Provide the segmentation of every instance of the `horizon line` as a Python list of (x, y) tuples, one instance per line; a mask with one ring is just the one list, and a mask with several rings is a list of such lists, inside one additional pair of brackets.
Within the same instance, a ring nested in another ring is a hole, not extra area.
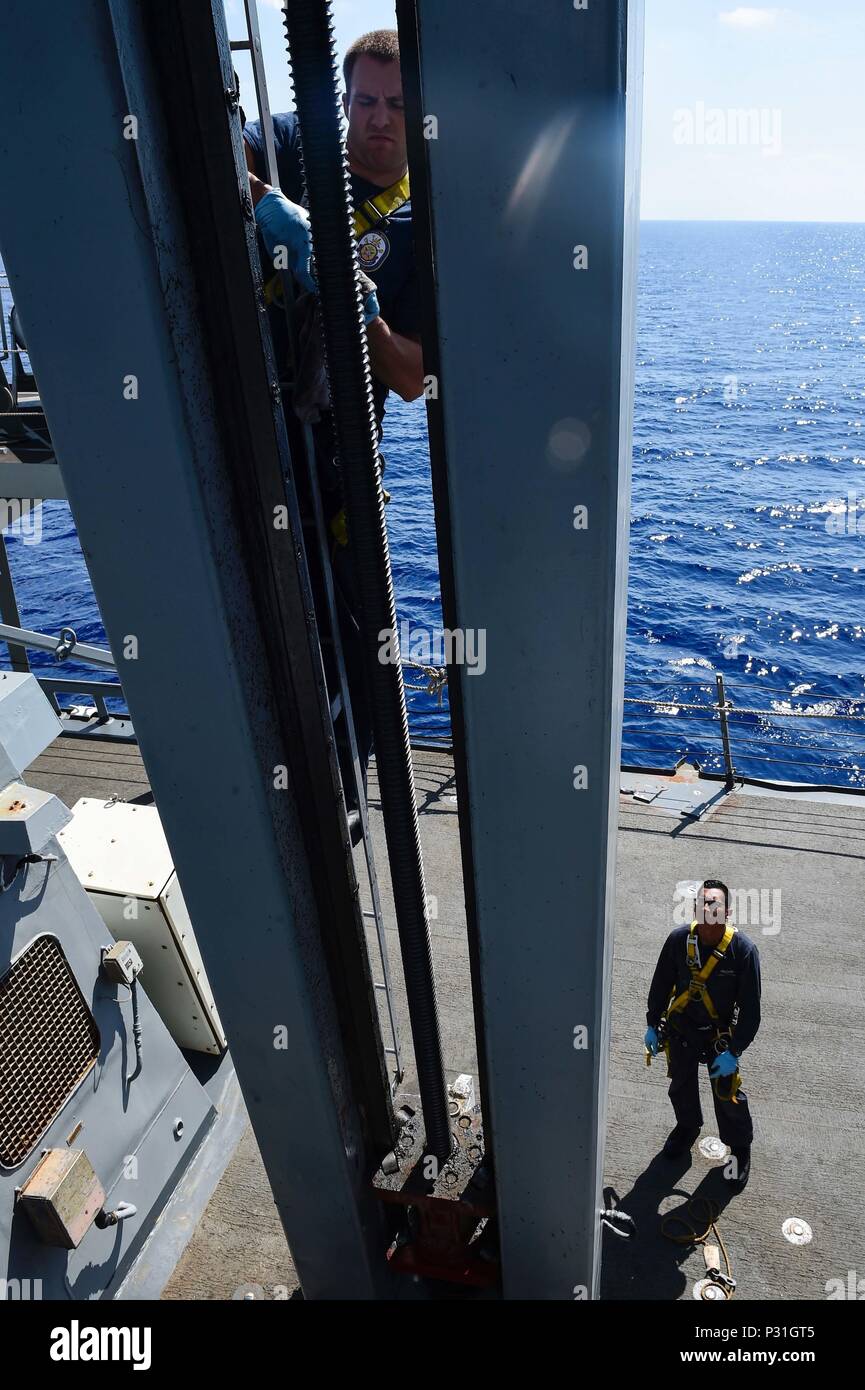
[(702, 217), (688, 218), (678, 217), (640, 216), (640, 222), (668, 222), (692, 224), (709, 223), (713, 224), (750, 225), (792, 225), (865, 226), (865, 219), (780, 218), (767, 218), (763, 217), (745, 218)]

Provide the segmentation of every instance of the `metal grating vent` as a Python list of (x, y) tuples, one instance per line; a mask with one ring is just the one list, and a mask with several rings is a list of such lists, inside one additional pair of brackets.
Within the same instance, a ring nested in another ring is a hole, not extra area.
[(24, 1160), (95, 1062), (99, 1051), (99, 1032), (56, 937), (44, 934), (33, 941), (0, 980), (0, 1165), (11, 1168)]

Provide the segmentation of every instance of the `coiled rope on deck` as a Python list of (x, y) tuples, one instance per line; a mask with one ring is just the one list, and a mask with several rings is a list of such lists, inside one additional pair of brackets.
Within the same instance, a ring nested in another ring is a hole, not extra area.
[[(714, 1236), (724, 1259), (728, 1284), (712, 1279), (712, 1271), (707, 1267), (706, 1276), (715, 1286), (721, 1289), (726, 1299), (732, 1299), (735, 1289), (735, 1283), (727, 1250), (717, 1224), (720, 1213), (719, 1205), (707, 1197), (693, 1197), (687, 1203), (683, 1214), (678, 1212), (669, 1214), (661, 1220), (661, 1232), (664, 1237), (680, 1245), (706, 1246), (710, 1236)], [(670, 1228), (675, 1225), (683, 1228), (683, 1234), (673, 1234)], [(708, 1302), (705, 1286), (701, 1291), (701, 1299)], [(697, 1209), (704, 1209), (704, 1215)]]

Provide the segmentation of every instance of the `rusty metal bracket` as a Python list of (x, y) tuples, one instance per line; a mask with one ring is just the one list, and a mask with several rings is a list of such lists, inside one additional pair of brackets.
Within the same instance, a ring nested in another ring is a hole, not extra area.
[(478, 1109), (467, 1110), (452, 1098), (450, 1106), (453, 1123), (454, 1143), (449, 1159), (439, 1160), (427, 1151), (422, 1115), (406, 1106), (401, 1113), (405, 1118), (395, 1149), (387, 1155), (372, 1179), (375, 1192), (382, 1201), (403, 1206), (407, 1213), (406, 1227), (394, 1241), (386, 1254), (393, 1270), (475, 1287), (491, 1287), (499, 1283), (499, 1266), (495, 1238), (495, 1203), (492, 1171), (484, 1157), (482, 1120)]

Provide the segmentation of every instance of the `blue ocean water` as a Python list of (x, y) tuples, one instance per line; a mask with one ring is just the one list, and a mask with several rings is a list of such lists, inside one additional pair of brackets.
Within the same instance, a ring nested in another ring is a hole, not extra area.
[[(626, 687), (625, 709), (623, 763), (665, 768), (686, 752), (717, 769), (720, 749), (718, 723), (684, 707), (715, 699), (715, 672), (722, 672), (733, 706), (754, 712), (730, 716), (735, 767), (752, 777), (865, 786), (865, 615), (862, 600), (865, 550), (865, 226), (852, 224), (644, 223), (641, 230)], [(388, 516), (399, 613), (413, 628), (440, 629), (441, 614), (424, 406), (391, 401), (386, 424)], [(105, 638), (66, 505), (52, 502), (44, 507), (43, 545), (29, 546), (13, 534), (7, 539), (24, 625), (54, 632), (69, 622), (83, 641)], [(441, 740), (449, 736), (448, 702), (412, 692), (409, 699), (413, 736)], [(832, 709), (856, 717), (845, 721), (820, 718)], [(809, 718), (789, 718), (784, 710), (803, 711)], [(69, 662), (63, 673), (85, 674)]]

